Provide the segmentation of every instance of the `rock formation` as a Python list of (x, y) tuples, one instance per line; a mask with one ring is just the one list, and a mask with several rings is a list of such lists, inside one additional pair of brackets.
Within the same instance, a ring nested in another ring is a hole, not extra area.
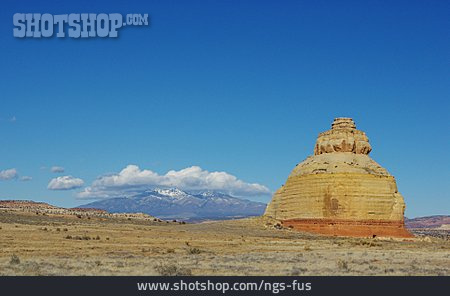
[(314, 150), (314, 155), (309, 157), (295, 167), (282, 187), (276, 191), (271, 201), (267, 207), (264, 215), (281, 221), (285, 227), (290, 227), (298, 230), (314, 232), (328, 235), (374, 237), (378, 236), (387, 237), (413, 237), (404, 227), (404, 216), (405, 204), (403, 198), (397, 189), (395, 178), (368, 156), (372, 149), (368, 139), (364, 132), (357, 130), (355, 124), (351, 118), (335, 118), (331, 130), (319, 134)]

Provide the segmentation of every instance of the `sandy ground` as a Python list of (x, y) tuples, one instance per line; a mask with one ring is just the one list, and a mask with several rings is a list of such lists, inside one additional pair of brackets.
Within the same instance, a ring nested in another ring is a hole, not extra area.
[(450, 275), (450, 242), (448, 238), (420, 237), (410, 241), (393, 240), (326, 237), (297, 232), (286, 229), (277, 229), (267, 225), (271, 222), (258, 218), (197, 224), (160, 223), (145, 221), (116, 221), (112, 219), (65, 217), (0, 211), (0, 275), (446, 275)]

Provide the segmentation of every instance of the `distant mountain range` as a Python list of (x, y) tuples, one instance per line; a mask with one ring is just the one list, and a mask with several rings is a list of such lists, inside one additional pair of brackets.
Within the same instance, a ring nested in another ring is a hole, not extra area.
[(450, 231), (450, 216), (446, 215), (434, 215), (436, 216), (421, 217), (410, 219), (405, 218), (405, 224), (407, 228), (436, 228), (449, 229)]
[(130, 197), (123, 197), (106, 199), (97, 201), (80, 206), (80, 208), (94, 208), (104, 210), (113, 213), (145, 213), (163, 219), (173, 219), (194, 222), (209, 220), (217, 220), (241, 218), (252, 216), (258, 216), (263, 214), (266, 207), (265, 203), (251, 201), (230, 196), (226, 194), (211, 191), (197, 192), (187, 192), (175, 188), (167, 189), (155, 188), (157, 189), (148, 190)]

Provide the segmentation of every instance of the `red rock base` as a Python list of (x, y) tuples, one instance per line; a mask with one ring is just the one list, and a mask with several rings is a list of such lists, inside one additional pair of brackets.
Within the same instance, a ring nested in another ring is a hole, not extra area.
[(404, 221), (369, 220), (344, 220), (322, 219), (291, 219), (282, 221), (283, 226), (292, 228), (296, 230), (309, 232), (332, 236), (366, 237), (387, 237), (410, 238), (414, 237), (411, 233), (407, 231), (404, 225)]

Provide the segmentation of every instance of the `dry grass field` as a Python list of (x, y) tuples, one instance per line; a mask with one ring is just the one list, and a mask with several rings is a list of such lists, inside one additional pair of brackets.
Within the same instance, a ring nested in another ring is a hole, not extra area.
[(450, 275), (450, 243), (448, 238), (420, 237), (410, 241), (371, 239), (326, 237), (296, 232), (286, 229), (275, 229), (269, 221), (258, 218), (196, 224), (186, 224), (146, 221), (135, 221), (55, 215), (0, 211), (0, 275)]

